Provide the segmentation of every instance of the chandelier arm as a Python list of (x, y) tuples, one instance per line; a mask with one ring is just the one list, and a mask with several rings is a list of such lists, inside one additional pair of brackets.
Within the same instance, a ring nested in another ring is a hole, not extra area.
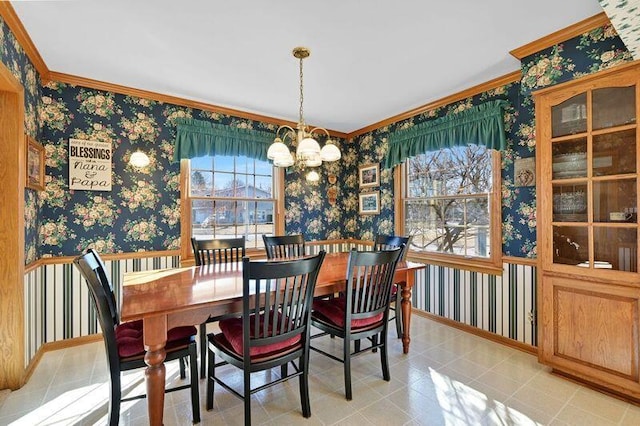
[(326, 135), (328, 140), (329, 138), (330, 140), (330, 135), (328, 131), (324, 128), (320, 127), (315, 127), (317, 128), (313, 128), (307, 133), (312, 134), (316, 132), (324, 132)]

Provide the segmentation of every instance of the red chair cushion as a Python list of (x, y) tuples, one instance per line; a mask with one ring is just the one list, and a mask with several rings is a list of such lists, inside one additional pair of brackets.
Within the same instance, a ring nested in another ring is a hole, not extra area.
[[(321, 300), (314, 300), (313, 305), (313, 310), (312, 315), (319, 314), (340, 328), (345, 326), (345, 317), (346, 297), (342, 296), (337, 298)], [(379, 322), (383, 319), (384, 313), (379, 314), (368, 318), (356, 319), (351, 319), (351, 326), (353, 329), (365, 327)]]
[[(119, 356), (122, 358), (128, 358), (145, 354), (143, 339), (143, 331), (142, 320), (132, 321), (133, 322), (122, 323), (116, 326), (115, 333)], [(166, 350), (179, 346), (190, 343), (190, 338), (198, 333), (195, 326), (181, 326), (168, 330), (167, 337)]]
[[(242, 318), (229, 318), (219, 322), (220, 329), (225, 338), (230, 344), (232, 348), (239, 356), (243, 357), (243, 331)], [(301, 334), (295, 336), (273, 344), (251, 347), (250, 350), (250, 357), (256, 357), (260, 355), (269, 354), (288, 349), (297, 344), (301, 341)], [(261, 315), (260, 322), (260, 337), (269, 337), (262, 334), (262, 324), (264, 324), (264, 315)], [(253, 328), (250, 331), (250, 337), (256, 337)], [(250, 321), (252, 325), (254, 321), (254, 315), (252, 315)], [(269, 334), (272, 330), (271, 325), (266, 333)], [(280, 318), (275, 322), (279, 324)]]

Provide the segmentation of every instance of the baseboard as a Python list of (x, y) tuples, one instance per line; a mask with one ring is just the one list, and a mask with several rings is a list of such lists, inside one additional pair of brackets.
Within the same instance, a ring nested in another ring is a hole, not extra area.
[(512, 348), (520, 350), (531, 354), (537, 357), (538, 351), (537, 347), (510, 339), (484, 330), (479, 329), (476, 327), (465, 324), (421, 310), (413, 309), (412, 314), (427, 318), (432, 320), (461, 330)]
[(49, 342), (42, 345), (31, 360), (25, 371), (25, 378), (23, 384), (27, 382), (35, 370), (37, 366), (46, 352), (73, 347), (102, 340), (102, 334), (91, 334), (93, 335), (84, 336), (53, 342)]

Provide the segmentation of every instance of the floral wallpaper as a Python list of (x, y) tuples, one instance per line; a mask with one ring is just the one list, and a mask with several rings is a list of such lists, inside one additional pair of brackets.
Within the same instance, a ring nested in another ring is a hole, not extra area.
[[(267, 131), (276, 131), (276, 125), (248, 120), (135, 97), (127, 96), (54, 82), (50, 82), (43, 87), (41, 118), (43, 126), (43, 140), (47, 152), (45, 190), (38, 195), (44, 216), (39, 231), (42, 256), (74, 255), (92, 246), (102, 252), (128, 252), (178, 249), (180, 245), (179, 163), (172, 163), (175, 135), (175, 118), (190, 117), (238, 127)], [(286, 176), (287, 232), (304, 232), (308, 239), (340, 238), (340, 205), (329, 205), (326, 196), (325, 179), (314, 185), (307, 184), (303, 171), (293, 171)], [(113, 189), (109, 192), (70, 190), (68, 186), (68, 138), (88, 139), (111, 143), (113, 148)], [(128, 164), (129, 156), (139, 148), (149, 155), (152, 163), (142, 169), (135, 169)], [(325, 167), (321, 174), (332, 173), (340, 178), (341, 168), (339, 163)]]
[[(0, 59), (25, 86), (25, 129), (46, 147), (46, 189), (41, 192), (25, 190), (25, 217), (26, 263), (48, 256), (73, 255), (89, 247), (105, 252), (122, 252), (179, 249), (179, 165), (171, 163), (176, 117), (191, 117), (228, 125), (275, 131), (274, 125), (150, 100), (53, 82), (41, 85), (36, 71), (4, 22), (0, 17)], [(516, 159), (535, 156), (535, 121), (532, 91), (604, 69), (632, 59), (630, 54), (610, 24), (523, 58), (521, 80), (378, 129), (349, 141), (337, 140), (343, 154), (341, 161), (322, 165), (320, 182), (307, 183), (304, 170), (288, 170), (285, 184), (286, 231), (290, 233), (303, 232), (309, 240), (348, 238), (370, 239), (377, 233), (393, 233), (393, 172), (381, 168), (380, 193), (381, 212), (376, 215), (358, 215), (358, 166), (381, 162), (385, 154), (388, 135), (396, 130), (460, 111), (491, 99), (506, 99), (512, 105), (505, 113), (508, 142), (507, 150), (502, 153), (503, 251), (507, 256), (536, 257), (535, 187), (515, 187), (513, 180), (513, 164)], [(114, 150), (113, 169), (113, 190), (109, 192), (73, 191), (68, 188), (68, 138), (89, 139), (110, 142)], [(128, 165), (129, 156), (138, 148), (145, 150), (151, 158), (151, 165), (137, 171)]]
[[(39, 141), (39, 131), (40, 125), (37, 112), (41, 95), (40, 78), (33, 65), (9, 28), (2, 17), (0, 17), (0, 60), (22, 84), (24, 88), (25, 117), (24, 122), (25, 132)], [(29, 189), (25, 189), (25, 264), (38, 259), (37, 247), (39, 216), (40, 214), (36, 200), (36, 191)]]
[[(535, 258), (537, 254), (536, 247), (536, 187), (516, 186), (514, 182), (514, 160), (535, 156), (535, 113), (531, 91), (567, 81), (611, 67), (633, 59), (611, 25), (606, 25), (524, 58), (521, 63), (522, 76), (521, 81), (496, 88), (472, 97), (421, 114), (400, 122), (380, 128), (359, 137), (355, 142), (359, 146), (357, 163), (361, 165), (373, 162), (382, 163), (387, 147), (387, 136), (397, 130), (407, 128), (422, 122), (455, 113), (489, 100), (502, 99), (508, 100), (511, 106), (505, 113), (505, 124), (507, 135), (507, 148), (502, 154), (502, 236), (503, 254), (510, 256)], [(350, 236), (355, 238), (370, 239), (377, 233), (393, 233), (393, 177), (391, 171), (384, 169), (381, 173), (381, 214), (376, 216), (354, 216), (355, 226), (346, 228), (353, 231)]]

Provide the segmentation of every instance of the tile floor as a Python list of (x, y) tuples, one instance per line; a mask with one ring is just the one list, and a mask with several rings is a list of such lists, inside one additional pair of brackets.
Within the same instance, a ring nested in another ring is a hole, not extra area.
[[(354, 399), (347, 402), (343, 395), (342, 365), (312, 351), (310, 386), (312, 417), (306, 420), (301, 416), (297, 379), (293, 380), (256, 394), (252, 399), (253, 424), (281, 425), (495, 425), (640, 425), (640, 408), (554, 376), (531, 355), (486, 340), (415, 315), (412, 319), (412, 341), (410, 355), (403, 355), (400, 341), (393, 338), (390, 350), (391, 382), (382, 381), (379, 358), (376, 354), (365, 354), (356, 358), (352, 366)], [(0, 425), (72, 425), (105, 424), (108, 399), (108, 380), (102, 342), (46, 353), (28, 383), (18, 391), (0, 393)], [(219, 387), (215, 390), (215, 410), (208, 412), (205, 408), (205, 380), (200, 380), (202, 425), (241, 425), (243, 421), (241, 401)], [(165, 425), (190, 425), (191, 413), (188, 390), (167, 395), (165, 401)], [(147, 425), (146, 399), (123, 404), (120, 425)], [(143, 374), (127, 374), (123, 380), (131, 388), (144, 388)], [(324, 337), (313, 341), (330, 349), (340, 351), (341, 340)], [(178, 380), (176, 363), (167, 364), (168, 380)], [(228, 374), (235, 374), (241, 384), (238, 370), (229, 367)]]

